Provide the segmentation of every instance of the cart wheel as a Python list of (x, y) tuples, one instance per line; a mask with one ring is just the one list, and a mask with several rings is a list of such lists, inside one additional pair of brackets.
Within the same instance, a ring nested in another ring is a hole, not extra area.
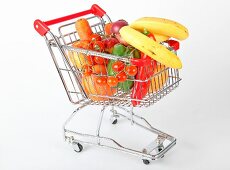
[(111, 116), (110, 120), (112, 124), (115, 124), (113, 125), (117, 124), (118, 120), (117, 121), (117, 116)]
[(143, 163), (147, 165), (151, 162), (150, 161), (146, 159), (143, 159)]
[(75, 144), (78, 146), (78, 150), (76, 149), (74, 149), (74, 151), (79, 153), (80, 152), (83, 150), (83, 146), (79, 143)]
[[(158, 153), (162, 151), (164, 148), (164, 146), (161, 146), (157, 148)], [(163, 158), (165, 156), (163, 155), (160, 157)]]
[(114, 119), (112, 123), (112, 124), (116, 125), (114, 124), (117, 124), (118, 120), (116, 119)]

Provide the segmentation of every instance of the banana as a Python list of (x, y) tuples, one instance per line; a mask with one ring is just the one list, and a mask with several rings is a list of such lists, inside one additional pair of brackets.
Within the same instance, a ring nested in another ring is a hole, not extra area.
[(143, 34), (128, 26), (124, 26), (119, 31), (122, 38), (128, 43), (157, 61), (167, 66), (167, 67), (176, 68), (182, 68), (182, 64), (178, 56), (173, 53), (167, 49), (167, 48), (151, 39)]
[(130, 28), (131, 27), (137, 30), (142, 31), (143, 31), (145, 27), (148, 31), (154, 34), (158, 34), (166, 36), (175, 38), (179, 40), (183, 40), (187, 38), (189, 35), (187, 28), (182, 25), (181, 24), (174, 21), (162, 18), (150, 17), (144, 17), (137, 20), (130, 24)]
[(154, 36), (157, 42), (162, 42), (168, 40), (170, 37), (158, 34), (154, 34)]

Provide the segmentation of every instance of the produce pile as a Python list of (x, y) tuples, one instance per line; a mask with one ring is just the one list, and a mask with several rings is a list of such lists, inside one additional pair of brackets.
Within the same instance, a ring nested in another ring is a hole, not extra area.
[[(109, 98), (119, 92), (130, 94), (133, 106), (139, 105), (141, 100), (149, 93), (152, 93), (159, 90), (167, 82), (168, 76), (168, 71), (164, 69), (167, 67), (178, 69), (182, 68), (182, 63), (177, 55), (177, 51), (179, 48), (179, 42), (176, 40), (185, 40), (188, 36), (188, 30), (182, 25), (176, 22), (166, 19), (150, 17), (145, 17), (137, 20), (130, 24), (124, 20), (119, 20), (115, 22), (105, 24), (104, 29), (104, 34), (93, 33), (87, 20), (83, 18), (76, 20), (75, 27), (80, 39), (71, 45), (75, 48), (81, 48), (98, 52), (111, 54), (123, 58), (129, 58), (131, 62), (127, 63), (117, 60), (107, 59), (100, 56), (85, 55), (85, 54), (69, 51), (68, 56), (71, 62), (82, 74), (82, 85), (88, 97), (94, 101), (102, 101), (109, 100)], [(163, 76), (154, 76), (157, 72), (164, 71)], [(150, 83), (155, 84), (155, 86), (150, 88)]]

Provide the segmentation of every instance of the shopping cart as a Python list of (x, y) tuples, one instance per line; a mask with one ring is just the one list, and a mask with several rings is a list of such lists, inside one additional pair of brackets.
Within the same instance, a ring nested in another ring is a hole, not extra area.
[[(151, 160), (155, 160), (163, 157), (168, 150), (176, 144), (176, 139), (173, 137), (161, 131), (156, 129), (149, 124), (146, 119), (134, 113), (133, 108), (133, 102), (139, 103), (135, 107), (149, 107), (161, 99), (175, 89), (179, 84), (180, 79), (178, 70), (166, 67), (158, 63), (154, 66), (157, 71), (153, 75), (144, 77), (146, 79), (131, 78), (127, 80), (133, 83), (149, 83), (147, 93), (141, 98), (132, 98), (131, 94), (133, 90), (132, 88), (124, 90), (122, 87), (96, 87), (94, 79), (98, 76), (108, 76), (106, 75), (102, 75), (92, 74), (89, 78), (85, 80), (82, 67), (89, 56), (98, 56), (107, 59), (111, 59), (117, 61), (121, 61), (127, 64), (133, 64), (140, 68), (144, 69), (147, 75), (150, 61), (128, 57), (124, 58), (109, 54), (78, 48), (74, 48), (72, 45), (79, 40), (79, 37), (74, 26), (77, 18), (84, 16), (89, 22), (93, 32), (104, 36), (104, 24), (111, 22), (111, 20), (104, 10), (94, 3), (90, 9), (85, 11), (66, 16), (52, 20), (47, 21), (35, 20), (34, 25), (35, 30), (44, 38), (49, 50), (55, 65), (63, 84), (67, 95), (71, 103), (75, 104), (77, 107), (76, 109), (65, 122), (63, 127), (65, 140), (72, 144), (75, 151), (77, 152), (81, 152), (83, 148), (82, 144), (90, 144), (110, 148), (132, 154), (141, 157), (141, 158), (145, 164), (149, 164)], [(109, 137), (102, 136), (100, 132), (103, 117), (105, 110), (110, 106), (111, 116), (111, 123), (116, 125), (118, 118), (124, 118), (131, 122), (131, 126), (135, 125), (156, 135), (156, 139), (151, 142), (141, 150), (126, 147)], [(102, 107), (98, 124), (96, 134), (86, 134), (67, 129), (67, 126), (78, 112), (89, 105), (99, 105)], [(57, 28), (56, 33), (50, 31), (48, 26), (60, 24), (60, 23), (64, 23)], [(78, 61), (73, 60), (73, 57), (76, 57)]]

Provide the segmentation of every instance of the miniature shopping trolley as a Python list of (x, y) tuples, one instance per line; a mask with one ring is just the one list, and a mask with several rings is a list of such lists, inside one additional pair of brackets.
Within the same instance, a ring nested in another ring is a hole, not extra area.
[[(65, 122), (63, 127), (65, 140), (71, 144), (76, 152), (80, 152), (84, 149), (82, 144), (91, 144), (129, 153), (140, 157), (145, 164), (149, 164), (151, 160), (155, 160), (163, 157), (167, 151), (171, 149), (176, 143), (176, 139), (173, 137), (161, 131), (156, 129), (149, 124), (146, 119), (134, 113), (133, 101), (138, 102), (137, 108), (149, 107), (161, 99), (175, 89), (179, 84), (180, 79), (178, 70), (176, 69), (166, 67), (158, 63), (155, 66), (156, 72), (152, 76), (148, 76), (145, 80), (131, 78), (128, 80), (133, 83), (148, 82), (149, 84), (147, 94), (141, 99), (130, 97), (133, 89), (125, 90), (117, 86), (106, 90), (102, 87), (90, 90), (85, 88), (84, 84), (91, 83), (90, 88), (96, 88), (92, 79), (92, 77), (83, 83), (84, 76), (82, 70), (81, 63), (84, 63), (84, 57), (91, 56), (98, 56), (109, 60), (121, 61), (127, 64), (131, 63), (136, 64), (138, 68), (143, 66), (147, 70), (149, 62), (132, 58), (133, 57), (121, 57), (105, 53), (98, 52), (81, 48), (74, 48), (72, 44), (80, 39), (74, 25), (77, 18), (83, 17), (87, 19), (94, 33), (100, 34), (102, 37), (105, 33), (104, 28), (105, 24), (111, 22), (111, 20), (104, 10), (94, 3), (90, 9), (85, 11), (66, 16), (52, 20), (47, 21), (35, 20), (34, 25), (35, 30), (42, 36), (43, 36), (47, 45), (70, 102), (76, 105), (76, 109)], [(103, 136), (101, 134), (101, 126), (103, 117), (105, 110), (108, 110), (111, 115), (111, 123), (115, 125), (121, 117), (131, 122), (131, 127), (136, 126), (141, 127), (143, 131), (147, 131), (156, 136), (156, 137), (140, 150), (124, 146), (111, 137)], [(77, 113), (84, 109), (90, 105), (97, 105), (102, 107), (96, 132), (96, 134), (88, 134), (68, 129), (67, 126), (70, 123)], [(76, 64), (71, 59), (71, 55), (79, 58), (80, 62)], [(54, 25), (58, 28), (51, 32), (49, 26)], [(113, 91), (112, 94), (107, 91), (109, 90)]]

